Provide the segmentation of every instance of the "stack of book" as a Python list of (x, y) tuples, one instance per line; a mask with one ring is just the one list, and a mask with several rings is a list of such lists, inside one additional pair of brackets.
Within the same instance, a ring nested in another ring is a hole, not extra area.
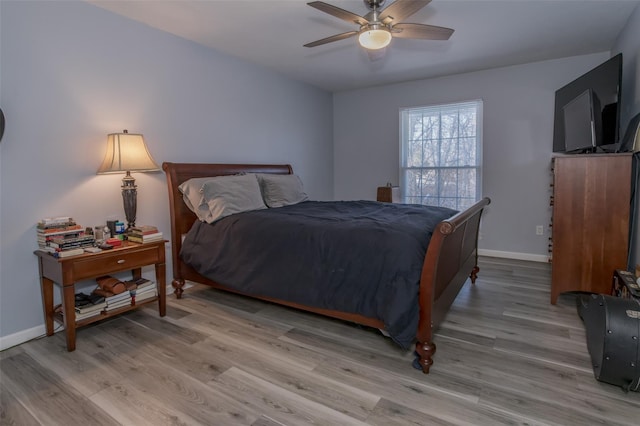
[(107, 305), (105, 301), (97, 304), (92, 304), (81, 307), (75, 307), (75, 317), (76, 321), (78, 321), (91, 317), (95, 316), (100, 315)]
[[(131, 288), (130, 292), (132, 296), (133, 300), (133, 304), (139, 303), (145, 300), (153, 298), (157, 296), (157, 290), (155, 282), (149, 280), (144, 278), (139, 279), (134, 281), (130, 281), (126, 283), (129, 288)], [(135, 285), (135, 289), (132, 288), (132, 284)]]
[(114, 288), (118, 285), (124, 285), (127, 290), (117, 293), (115, 293), (105, 289), (104, 281), (105, 277), (98, 278), (100, 288), (95, 289), (93, 292), (94, 295), (102, 296), (105, 298), (106, 306), (103, 311), (107, 312), (127, 306), (131, 306), (146, 300), (157, 296), (157, 290), (154, 282), (144, 278), (140, 278), (136, 280), (128, 281), (123, 282), (110, 277), (112, 281), (119, 281)]
[(84, 248), (94, 246), (95, 242), (95, 237), (91, 234), (85, 234), (82, 226), (78, 224), (69, 215), (64, 217), (46, 218), (39, 221), (37, 225), (37, 239), (39, 248), (50, 253), (55, 256), (61, 258), (80, 254), (84, 253)]
[(95, 279), (99, 286), (91, 293), (94, 295), (105, 297), (106, 306), (104, 310), (107, 312), (126, 306), (131, 306), (132, 302), (130, 291), (134, 287), (128, 287), (127, 284), (112, 276), (102, 276)]
[(83, 232), (82, 227), (75, 222), (71, 217), (60, 217), (58, 218), (47, 218), (40, 220), (37, 224), (37, 238), (39, 247), (42, 248), (48, 247), (53, 238), (69, 235), (71, 239), (79, 234), (78, 233)]
[(83, 293), (75, 294), (75, 320), (78, 321), (101, 314), (106, 307), (105, 298), (94, 294), (86, 295)]
[(163, 241), (163, 235), (161, 231), (159, 231), (157, 227), (150, 225), (143, 225), (139, 226), (135, 226), (131, 228), (127, 232), (127, 240), (139, 243), (144, 243), (158, 241)]
[(132, 300), (130, 292), (126, 291), (118, 294), (114, 294), (97, 288), (94, 292), (96, 294), (105, 295), (105, 303), (106, 305), (104, 309), (105, 312), (113, 311), (113, 310), (127, 306), (132, 306)]

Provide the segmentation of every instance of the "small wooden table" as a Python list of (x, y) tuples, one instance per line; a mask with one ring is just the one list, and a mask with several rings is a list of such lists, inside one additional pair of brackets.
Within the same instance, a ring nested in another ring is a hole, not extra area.
[(400, 203), (400, 188), (397, 186), (383, 186), (377, 188), (377, 201), (381, 202), (396, 203)]
[[(54, 320), (63, 324), (65, 328), (67, 348), (70, 352), (75, 350), (76, 329), (80, 327), (136, 308), (146, 304), (158, 301), (159, 313), (161, 317), (166, 315), (166, 285), (165, 240), (141, 244), (125, 241), (121, 247), (96, 253), (87, 253), (66, 258), (57, 258), (44, 251), (38, 250), (34, 252), (38, 259), (47, 336), (54, 335)], [(158, 296), (133, 305), (124, 307), (75, 322), (75, 283), (81, 280), (88, 279), (123, 271), (131, 270), (133, 279), (141, 278), (141, 267), (154, 264)], [(62, 295), (62, 301), (61, 310), (54, 307), (53, 283), (61, 285)]]

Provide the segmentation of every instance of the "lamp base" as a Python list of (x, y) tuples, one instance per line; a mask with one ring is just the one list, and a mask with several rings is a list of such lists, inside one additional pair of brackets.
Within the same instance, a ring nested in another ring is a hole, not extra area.
[(127, 171), (125, 176), (122, 180), (122, 187), (121, 185), (125, 215), (127, 223), (127, 230), (135, 226), (137, 206), (137, 187), (135, 184), (135, 178), (132, 177), (129, 171)]

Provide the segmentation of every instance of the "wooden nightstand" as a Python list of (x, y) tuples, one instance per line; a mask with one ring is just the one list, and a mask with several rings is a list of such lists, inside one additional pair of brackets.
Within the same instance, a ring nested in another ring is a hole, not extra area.
[[(88, 253), (59, 259), (46, 252), (39, 250), (34, 252), (38, 259), (47, 336), (51, 336), (54, 332), (54, 321), (64, 324), (68, 351), (75, 351), (76, 329), (80, 327), (136, 308), (146, 304), (158, 301), (159, 313), (161, 317), (166, 315), (166, 286), (165, 241), (139, 244), (125, 241), (121, 247), (96, 253)], [(133, 279), (141, 278), (141, 267), (154, 264), (158, 296), (141, 302), (135, 305), (123, 307), (108, 313), (104, 313), (75, 322), (75, 283), (81, 280), (88, 279), (123, 271), (131, 270)], [(53, 286), (55, 282), (62, 288), (62, 304), (60, 309), (54, 308)]]

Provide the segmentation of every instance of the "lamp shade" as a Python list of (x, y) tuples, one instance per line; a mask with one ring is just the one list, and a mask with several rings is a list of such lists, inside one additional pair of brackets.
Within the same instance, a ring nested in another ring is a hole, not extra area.
[(382, 28), (378, 26), (370, 25), (368, 28), (360, 32), (358, 38), (360, 45), (365, 48), (371, 50), (376, 50), (381, 49), (385, 47), (391, 42), (392, 36), (390, 32), (386, 28)]
[(108, 135), (107, 146), (107, 150), (103, 161), (96, 174), (102, 174), (128, 172), (146, 172), (159, 171), (160, 167), (155, 162), (151, 156), (144, 141), (142, 134), (131, 134), (124, 130), (123, 133), (114, 133)]

